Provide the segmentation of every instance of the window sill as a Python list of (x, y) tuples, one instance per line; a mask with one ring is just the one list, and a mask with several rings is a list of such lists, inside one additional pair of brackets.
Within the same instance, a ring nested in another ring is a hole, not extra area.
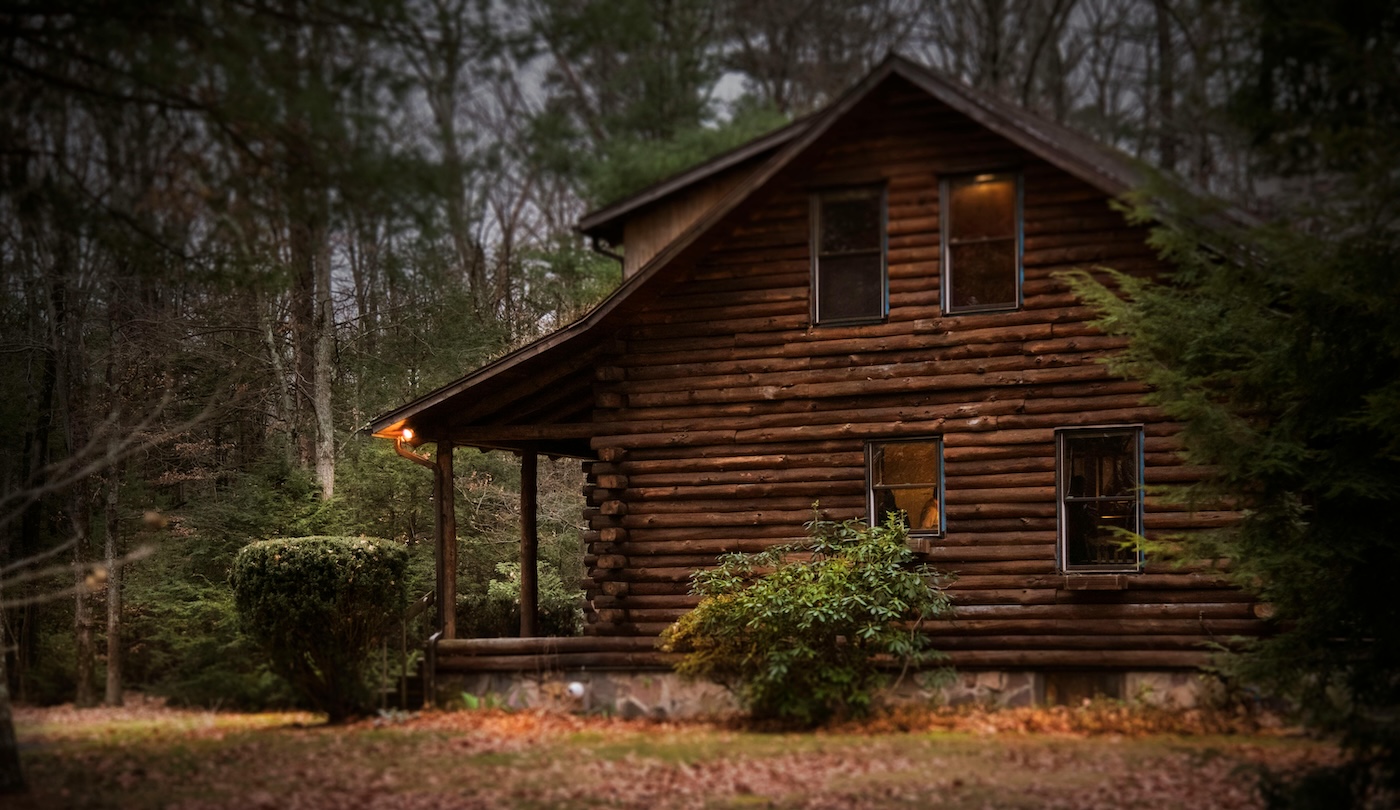
[(1114, 591), (1127, 590), (1129, 586), (1129, 577), (1125, 574), (1071, 573), (1062, 576), (1061, 590), (1070, 591)]

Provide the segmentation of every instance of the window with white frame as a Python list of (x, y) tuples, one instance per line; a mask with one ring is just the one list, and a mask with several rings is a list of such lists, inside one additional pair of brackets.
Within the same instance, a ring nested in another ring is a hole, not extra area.
[(891, 515), (900, 516), (912, 536), (941, 536), (944, 531), (943, 486), (943, 446), (941, 438), (929, 437), (869, 442), (866, 446), (867, 474), (867, 507), (871, 525), (881, 524)]
[(886, 264), (886, 226), (885, 193), (882, 186), (826, 192), (814, 195), (811, 203), (812, 239), (812, 315), (814, 323), (821, 325), (881, 321), (886, 315), (888, 298)]
[(1021, 306), (1022, 256), (1023, 248), (1022, 231), (1021, 176), (1015, 173), (983, 173), (942, 179), (940, 192), (941, 250), (941, 294), (944, 312), (948, 314), (1013, 309)]
[(1128, 572), (1140, 570), (1141, 552), (1131, 537), (1142, 532), (1143, 431), (1140, 426), (1061, 429), (1057, 431), (1058, 553), (1061, 569), (1068, 572)]

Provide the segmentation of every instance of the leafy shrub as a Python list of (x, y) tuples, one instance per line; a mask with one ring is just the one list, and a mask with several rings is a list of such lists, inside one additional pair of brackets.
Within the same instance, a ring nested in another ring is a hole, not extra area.
[(311, 537), (257, 542), (244, 547), (235, 558), (232, 577), (235, 601), (242, 625), (270, 657), (272, 668), (334, 723), (369, 708), (371, 696), (366, 679), (366, 660), (378, 639), (392, 627), (392, 620), (401, 614), (405, 599), (405, 578), (408, 556), (404, 547), (374, 538)]
[(836, 717), (865, 714), (886, 661), (920, 666), (943, 656), (925, 648), (926, 638), (916, 622), (951, 610), (946, 595), (930, 582), (936, 574), (925, 566), (915, 566), (903, 524), (894, 517), (881, 526), (814, 520), (809, 526), (811, 541), (752, 554), (724, 554), (717, 568), (696, 573), (692, 592), (704, 596), (699, 606), (663, 633), (663, 649), (686, 654), (676, 668), (683, 676), (707, 678), (727, 686), (755, 716), (813, 725)]
[[(520, 612), (520, 563), (503, 562), (496, 565), (497, 576), (489, 581), (485, 593), (457, 594), (459, 632), (468, 637), (511, 637), (519, 634)], [(558, 572), (542, 564), (537, 568), (538, 600), (538, 631), (544, 636), (572, 636), (581, 634), (584, 619), (581, 605), (584, 594), (579, 590), (566, 587)]]

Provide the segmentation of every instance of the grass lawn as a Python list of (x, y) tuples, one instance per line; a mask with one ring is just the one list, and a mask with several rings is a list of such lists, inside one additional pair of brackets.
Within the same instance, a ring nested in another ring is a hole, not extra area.
[(1327, 744), (1279, 732), (1213, 733), (1236, 724), (1097, 706), (1048, 710), (910, 712), (865, 723), (811, 733), (762, 732), (716, 723), (670, 723), (493, 711), (439, 713), (328, 728), (306, 714), (238, 714), (171, 710), (147, 702), (127, 709), (18, 709), (16, 717), (31, 794), (5, 808), (180, 808), (724, 808), (1259, 808), (1253, 787), (1259, 764), (1287, 771), (1336, 756)]

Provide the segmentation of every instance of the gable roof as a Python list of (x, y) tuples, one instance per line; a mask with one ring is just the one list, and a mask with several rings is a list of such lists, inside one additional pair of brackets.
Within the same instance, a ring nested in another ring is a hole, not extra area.
[(761, 159), (751, 173), (582, 318), (373, 420), (368, 427), (378, 437), (396, 437), (405, 426), (412, 426), (420, 442), (447, 439), (474, 446), (589, 456), (591, 391), (550, 409), (528, 399), (543, 392), (583, 394), (592, 384), (591, 362), (629, 313), (646, 304), (665, 286), (668, 268), (691, 263), (704, 249), (703, 237), (746, 212), (757, 192), (822, 138), (838, 122), (888, 80), (902, 78), (949, 107), (1032, 154), (1113, 196), (1138, 187), (1145, 178), (1131, 159), (1080, 134), (935, 73), (903, 57), (893, 54), (827, 108), (808, 118), (709, 161), (582, 218), (578, 229), (589, 236), (618, 233), (625, 218), (716, 174), (750, 160)]

